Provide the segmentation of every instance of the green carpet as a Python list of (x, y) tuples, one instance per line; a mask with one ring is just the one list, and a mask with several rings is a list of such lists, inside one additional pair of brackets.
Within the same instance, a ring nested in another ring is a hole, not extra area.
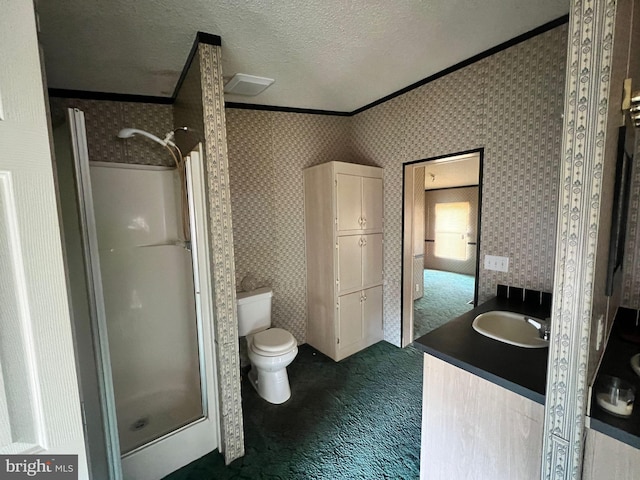
[(331, 360), (307, 345), (300, 346), (298, 355), (288, 369), (292, 392), (292, 398), (281, 406), (271, 405), (260, 398), (244, 377), (242, 387), (246, 455), (226, 467), (220, 453), (213, 452), (166, 477), (167, 480), (275, 479), (418, 479), (419, 473), (422, 380), (422, 354), (412, 347), (400, 349), (386, 342), (381, 342), (338, 363)]
[(472, 309), (474, 305), (467, 303), (474, 298), (475, 280), (474, 276), (436, 270), (424, 269), (424, 296), (414, 302), (414, 339), (418, 338), (434, 329)]

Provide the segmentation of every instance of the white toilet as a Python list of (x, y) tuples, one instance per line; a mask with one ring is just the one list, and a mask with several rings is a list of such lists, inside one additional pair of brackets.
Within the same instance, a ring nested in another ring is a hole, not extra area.
[(271, 315), (272, 293), (271, 288), (265, 287), (246, 292), (237, 292), (237, 307), (239, 336), (246, 336), (248, 354), (252, 367), (249, 373), (249, 379), (260, 396), (267, 401), (274, 404), (281, 404), (288, 400), (291, 394), (286, 368), (296, 356), (298, 351), (297, 343), (293, 335), (284, 329), (276, 328), (271, 328)]

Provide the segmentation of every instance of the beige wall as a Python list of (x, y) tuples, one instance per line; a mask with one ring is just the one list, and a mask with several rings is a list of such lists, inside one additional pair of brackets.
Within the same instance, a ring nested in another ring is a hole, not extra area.
[(78, 108), (84, 112), (89, 156), (90, 161), (96, 161), (168, 166), (173, 166), (173, 158), (165, 148), (151, 140), (139, 138), (131, 139), (119, 139), (116, 134), (123, 128), (136, 128), (145, 130), (161, 138), (168, 132), (173, 130), (173, 107), (169, 105), (129, 102), (61, 98), (51, 97), (50, 102), (52, 121), (54, 127), (64, 120), (66, 108)]
[(385, 283), (384, 300), (385, 339), (395, 344), (400, 343), (400, 320), (402, 193), (402, 165), (407, 162), (484, 147), (484, 168), (481, 254), (504, 255), (510, 257), (510, 270), (507, 274), (480, 270), (480, 302), (492, 296), (498, 283), (547, 291), (551, 291), (553, 278), (559, 171), (567, 27), (563, 25), (352, 117), (344, 117), (227, 109), (227, 123), (237, 276), (254, 273), (260, 282), (274, 286), (274, 324), (290, 329), (303, 342), (306, 320), (303, 226), (302, 168), (335, 159), (385, 167)]
[(353, 141), (356, 158), (373, 162), (385, 168), (385, 338), (394, 343), (400, 338), (401, 229), (402, 219), (402, 163), (484, 147), (483, 195), (481, 254), (503, 255), (510, 257), (510, 272), (503, 273), (480, 270), (479, 300), (483, 301), (494, 294), (497, 283), (548, 291), (552, 291), (559, 174), (561, 126), (566, 48), (566, 24), (515, 46), (362, 113), (354, 117)]
[(245, 275), (252, 274), (260, 286), (271, 286), (274, 292), (273, 305), (273, 325), (289, 330), (301, 344), (306, 341), (306, 285), (303, 188), (302, 170), (309, 166), (330, 161), (345, 161), (348, 156), (348, 144), (350, 129), (350, 118), (334, 116), (227, 109), (226, 114), (230, 164), (229, 168), (233, 222), (237, 284)]
[[(476, 148), (485, 147), (481, 253), (510, 256), (510, 273), (504, 274), (480, 270), (480, 301), (492, 295), (497, 282), (550, 291), (553, 277), (558, 171), (566, 37), (566, 26), (561, 26), (352, 117), (226, 109), (236, 271), (236, 280), (253, 273), (259, 283), (274, 287), (274, 324), (288, 329), (304, 343), (306, 326), (305, 273), (304, 262), (302, 168), (335, 159), (385, 167), (385, 338), (398, 345), (400, 337), (400, 306), (402, 194), (402, 163)], [(148, 164), (164, 158), (162, 148), (150, 142), (129, 143), (147, 151), (134, 154), (114, 137), (125, 125), (162, 133), (173, 127), (172, 106), (79, 100), (71, 103), (86, 111), (90, 150), (94, 159), (110, 161), (117, 157)], [(189, 121), (179, 114), (184, 99), (175, 104), (175, 126)], [(70, 100), (51, 99), (59, 112)]]

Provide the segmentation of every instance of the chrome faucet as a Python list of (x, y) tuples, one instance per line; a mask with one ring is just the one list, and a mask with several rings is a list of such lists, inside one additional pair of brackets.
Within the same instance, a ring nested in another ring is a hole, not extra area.
[(540, 338), (546, 341), (549, 341), (550, 334), (551, 328), (551, 318), (549, 317), (544, 320), (538, 319), (533, 317), (525, 316), (524, 321), (535, 327), (538, 331)]

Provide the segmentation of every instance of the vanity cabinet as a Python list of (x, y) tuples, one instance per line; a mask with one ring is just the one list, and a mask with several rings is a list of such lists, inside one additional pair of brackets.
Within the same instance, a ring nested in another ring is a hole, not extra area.
[(340, 162), (330, 162), (309, 168), (304, 171), (308, 322), (307, 329), (307, 343), (331, 358), (338, 361), (381, 340), (383, 336), (382, 304), (383, 280), (383, 172), (381, 168)]
[(544, 415), (544, 406), (509, 390), (430, 355), (425, 354), (423, 377), (423, 406), (421, 440), (421, 459), (420, 480), (459, 478), (472, 479), (540, 479)]
[(640, 450), (590, 428), (587, 428), (583, 468), (583, 480), (599, 480), (607, 478), (619, 480), (628, 480), (637, 479), (640, 471)]

